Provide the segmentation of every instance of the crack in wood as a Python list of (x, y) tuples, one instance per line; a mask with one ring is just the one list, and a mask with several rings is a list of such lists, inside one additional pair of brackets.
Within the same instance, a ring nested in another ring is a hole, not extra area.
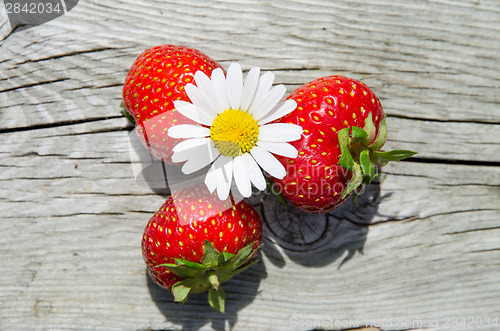
[(127, 131), (127, 132), (131, 130), (131, 127), (127, 125), (128, 126), (120, 127), (116, 128), (92, 130), (85, 132), (78, 132), (65, 134), (57, 135), (52, 136), (54, 137), (61, 137), (76, 136), (92, 134), (118, 132)]
[(45, 61), (58, 59), (66, 57), (84, 54), (88, 54), (93, 53), (107, 51), (112, 50), (127, 49), (131, 47), (99, 47), (101, 48), (97, 48), (88, 50), (74, 51), (72, 52), (55, 55), (43, 58), (35, 59), (29, 59), (25, 61), (17, 63), (17, 65), (20, 65), (28, 63), (36, 63)]
[(54, 153), (48, 154), (41, 154), (37, 152), (33, 151), (26, 153), (17, 155), (13, 155), (11, 156), (20, 157), (64, 157), (67, 155), (63, 154), (58, 154)]
[(98, 85), (100, 86), (94, 85), (84, 85), (72, 88), (67, 88), (62, 91), (66, 92), (81, 90), (89, 89), (92, 90), (97, 90), (105, 88), (120, 87), (124, 86), (123, 85), (123, 82), (119, 82), (121, 83), (116, 83), (105, 85)]
[(77, 216), (89, 215), (100, 216), (118, 216), (125, 215), (125, 213), (119, 212), (79, 212), (81, 213), (62, 214), (55, 214), (50, 216), (59, 218)]
[(61, 82), (69, 80), (69, 78), (62, 78), (58, 79), (53, 79), (53, 80), (37, 82), (29, 84), (22, 85), (6, 89), (2, 90), (0, 90), (0, 93), (9, 92), (19, 90), (21, 89), (34, 87), (39, 86)]
[[(424, 220), (436, 217), (448, 215), (467, 213), (471, 212), (472, 213), (486, 211), (491, 211), (498, 212), (498, 210), (496, 209), (471, 209), (469, 210), (459, 210), (434, 214), (423, 217), (415, 216), (409, 216), (402, 218), (396, 218), (384, 220), (368, 224), (368, 226), (370, 226), (392, 222), (411, 222)], [(454, 234), (452, 233), (446, 233), (449, 234)]]
[(145, 214), (152, 215), (156, 212), (154, 211), (137, 210), (129, 210), (127, 212), (132, 213), (136, 213)]
[(456, 120), (441, 119), (431, 118), (417, 117), (413, 117), (400, 114), (395, 114), (391, 113), (387, 115), (390, 118), (394, 118), (405, 119), (415, 121), (437, 122), (440, 123), (464, 123), (471, 124), (469, 123), (477, 124), (492, 125), (492, 124), (496, 125), (500, 125), (500, 123), (495, 121), (489, 122), (488, 121), (470, 120), (471, 119), (464, 120), (454, 119)]
[(0, 134), (6, 133), (27, 131), (45, 129), (60, 127), (65, 126), (76, 125), (94, 122), (103, 121), (111, 119), (123, 118), (123, 115), (110, 115), (112, 116), (107, 116), (90, 118), (74, 120), (63, 121), (51, 123), (39, 124), (29, 126), (9, 128), (0, 129)]
[(398, 176), (416, 178), (420, 178), (435, 179), (435, 177), (425, 175), (421, 174), (410, 174), (402, 173), (404, 174), (388, 171), (387, 171), (383, 168), (380, 173), (382, 177), (383, 176), (385, 175)]
[(414, 156), (408, 159), (399, 162), (414, 162), (418, 163), (439, 164), (460, 165), (475, 166), (496, 167), (500, 167), (500, 162), (495, 161), (473, 160), (465, 160), (443, 159), (436, 158), (418, 157)]
[(71, 179), (83, 179), (86, 177), (76, 176), (56, 176), (54, 177), (41, 177), (43, 178), (37, 177), (12, 177), (4, 179), (0, 179), (0, 183), (2, 181), (23, 180), (52, 180)]
[(7, 108), (22, 106), (22, 107), (31, 106), (37, 106), (51, 104), (57, 104), (57, 101), (53, 100), (49, 100), (51, 101), (44, 101), (35, 103), (31, 103), (25, 102), (17, 104), (13, 104), (6, 106), (1, 106), (0, 104), (0, 110), (3, 109), (9, 109)]
[(103, 160), (107, 158), (105, 157), (69, 157), (66, 159), (71, 160), (91, 160), (89, 161), (98, 160)]
[[(417, 215), (412, 215), (401, 218), (390, 218), (370, 223), (364, 223), (356, 222), (348, 219), (344, 219), (358, 226), (372, 227), (377, 225), (398, 222), (396, 223), (404, 222), (406, 223), (411, 222), (420, 221), (436, 217), (448, 215), (468, 213), (485, 212), (491, 211), (492, 212), (498, 212), (498, 209), (490, 209), (486, 208), (484, 209), (479, 209), (459, 210), (434, 214), (423, 217), (415, 216)], [(487, 230), (491, 228), (486, 228), (482, 229), (467, 230), (458, 232), (449, 233), (445, 233), (446, 235), (450, 235), (470, 232), (475, 231)], [(496, 229), (495, 227), (490, 229)]]
[[(495, 226), (493, 227), (477, 228), (460, 231), (450, 232), (445, 233), (445, 235), (450, 235), (463, 234), (467, 233), (483, 231), (498, 230), (500, 229), (500, 226)], [(476, 210), (479, 211), (484, 211), (482, 210)], [(498, 212), (498, 210), (494, 210), (497, 212)], [(490, 211), (492, 211), (491, 209)]]
[(329, 228), (329, 221), (327, 215), (319, 214), (312, 214), (306, 213), (290, 205), (284, 206), (279, 203), (276, 199), (266, 197), (265, 201), (262, 205), (261, 211), (265, 224), (272, 234), (272, 237), (279, 241), (280, 245), (285, 245), (290, 250), (305, 250), (323, 239)]
[(469, 252), (471, 253), (486, 253), (491, 252), (500, 251), (500, 248), (494, 248), (490, 249), (486, 249), (478, 250), (473, 250)]
[(114, 193), (100, 192), (91, 191), (87, 192), (78, 192), (74, 194), (77, 195), (97, 195), (101, 196), (118, 197), (126, 197), (124, 196), (135, 197), (140, 196), (142, 197), (157, 196), (157, 194), (153, 192), (139, 193)]
[(500, 186), (499, 184), (481, 183), (467, 183), (457, 184), (443, 183), (442, 186), (453, 187), (459, 187), (470, 186), (474, 186), (489, 187), (500, 188)]

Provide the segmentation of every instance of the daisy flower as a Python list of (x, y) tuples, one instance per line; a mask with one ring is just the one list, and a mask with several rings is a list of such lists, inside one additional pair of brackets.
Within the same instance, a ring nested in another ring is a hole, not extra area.
[(183, 174), (190, 174), (210, 165), (204, 181), (210, 192), (216, 191), (220, 200), (225, 200), (230, 192), (233, 179), (240, 194), (244, 197), (249, 197), (252, 192), (252, 183), (260, 192), (266, 188), (266, 182), (262, 169), (271, 176), (281, 179), (287, 174), (284, 167), (273, 154), (293, 158), (297, 157), (297, 150), (289, 142), (300, 139), (303, 129), (298, 125), (286, 123), (270, 123), (293, 111), (298, 104), (293, 100), (280, 101), (286, 91), (285, 85), (272, 86), (274, 79), (274, 74), (267, 72), (260, 76), (260, 69), (256, 67), (251, 69), (244, 80), (240, 64), (231, 64), (225, 77), (222, 69), (218, 68), (213, 71), (210, 78), (201, 71), (195, 72), (195, 84), (186, 84), (185, 90), (191, 102), (181, 101), (174, 101), (175, 108), (180, 114), (200, 124), (183, 124), (172, 127), (168, 130), (168, 135), (173, 138), (185, 140), (177, 144), (173, 149), (172, 162), (185, 162), (182, 168)]

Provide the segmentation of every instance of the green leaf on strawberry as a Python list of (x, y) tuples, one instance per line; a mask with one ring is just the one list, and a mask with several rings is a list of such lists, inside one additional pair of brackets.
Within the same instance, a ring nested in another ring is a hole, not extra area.
[(176, 260), (176, 264), (163, 264), (158, 266), (163, 266), (168, 268), (171, 272), (180, 277), (185, 279), (186, 278), (194, 277), (196, 275), (197, 271), (197, 270), (181, 264), (177, 264), (179, 260)]
[[(175, 259), (175, 264), (167, 263), (158, 265), (158, 267), (165, 267), (174, 274), (182, 278), (182, 280), (174, 284), (171, 289), (174, 296), (174, 301), (183, 303), (187, 300), (189, 293), (196, 293), (209, 291), (209, 303), (215, 309), (224, 312), (224, 301), (225, 295), (220, 285), (235, 275), (246, 269), (248, 263), (254, 256), (260, 247), (257, 242), (253, 242), (241, 249), (236, 255), (225, 252), (220, 252), (207, 240), (205, 240), (205, 250), (201, 263), (194, 262), (182, 259)], [(255, 260), (252, 264), (257, 263)]]
[(352, 126), (352, 132), (350, 137), (351, 137), (350, 143), (352, 144), (364, 142), (368, 137), (368, 133), (366, 132), (362, 129), (354, 126), (353, 128)]
[[(345, 189), (342, 193), (342, 199), (344, 199), (354, 191), (363, 181), (367, 186), (377, 175), (376, 168), (384, 166), (390, 161), (400, 161), (418, 153), (406, 150), (396, 150), (384, 152), (378, 150), (385, 144), (387, 136), (386, 119), (386, 114), (379, 124), (378, 133), (373, 142), (367, 144), (371, 132), (373, 132), (372, 127), (371, 114), (366, 118), (368, 119), (365, 123), (365, 127), (370, 133), (358, 127), (354, 126), (351, 128), (344, 128), (338, 132), (338, 139), (342, 154), (338, 164), (347, 170), (352, 171), (352, 176)], [(355, 195), (354, 202), (358, 195)]]
[(375, 126), (373, 122), (373, 118), (372, 113), (369, 113), (366, 119), (365, 120), (365, 126), (363, 127), (363, 131), (367, 132), (367, 136), (366, 138), (363, 142), (363, 144), (367, 145), (371, 143), (374, 139), (377, 132), (377, 128)]
[(381, 151), (374, 151), (373, 154), (379, 158), (384, 159), (388, 161), (400, 161), (407, 158), (417, 154), (416, 152), (405, 150), (393, 150), (385, 152)]
[(176, 302), (184, 303), (188, 296), (192, 288), (192, 286), (194, 282), (192, 278), (188, 278), (173, 285), (172, 287), (172, 291), (174, 298)]
[(223, 261), (226, 261), (225, 256), (218, 251), (207, 241), (205, 241), (205, 251), (202, 260), (202, 266), (209, 268), (216, 267), (219, 263), (219, 257), (221, 257)]
[(378, 133), (373, 143), (369, 144), (368, 146), (370, 149), (375, 151), (381, 149), (384, 145), (386, 141), (387, 137), (387, 132), (386, 119), (387, 115), (384, 115), (381, 122), (380, 123), (378, 129)]
[(346, 188), (342, 193), (342, 199), (344, 199), (353, 191), (363, 183), (364, 176), (361, 168), (359, 164), (357, 163), (353, 163), (353, 168), (351, 180), (348, 183)]
[(208, 296), (208, 300), (211, 307), (216, 310), (222, 313), (226, 312), (225, 311), (225, 293), (222, 287), (217, 288), (219, 289), (211, 288), (209, 289)]
[(338, 162), (339, 165), (346, 169), (350, 171), (354, 171), (354, 162), (353, 158), (349, 149), (350, 143), (349, 130), (350, 129), (347, 128), (340, 130), (338, 134), (338, 139), (341, 151), (341, 156)]

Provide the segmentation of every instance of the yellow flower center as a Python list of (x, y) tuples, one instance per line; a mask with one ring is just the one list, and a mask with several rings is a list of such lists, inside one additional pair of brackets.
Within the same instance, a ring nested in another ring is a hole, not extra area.
[(248, 152), (256, 145), (258, 139), (259, 127), (258, 123), (253, 119), (252, 115), (239, 109), (235, 109), (229, 108), (215, 118), (210, 129), (210, 137), (221, 154), (227, 156), (235, 157)]

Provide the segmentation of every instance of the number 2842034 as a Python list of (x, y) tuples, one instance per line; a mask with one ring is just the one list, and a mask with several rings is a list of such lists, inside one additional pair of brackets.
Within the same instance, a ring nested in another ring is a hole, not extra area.
[(19, 3), (15, 2), (13, 3), (7, 2), (9, 3), (5, 3), (7, 14), (43, 14), (60, 13), (64, 10), (60, 7), (62, 7), (59, 2), (54, 4), (49, 2), (47, 3), (33, 3), (35, 2), (27, 3)]

